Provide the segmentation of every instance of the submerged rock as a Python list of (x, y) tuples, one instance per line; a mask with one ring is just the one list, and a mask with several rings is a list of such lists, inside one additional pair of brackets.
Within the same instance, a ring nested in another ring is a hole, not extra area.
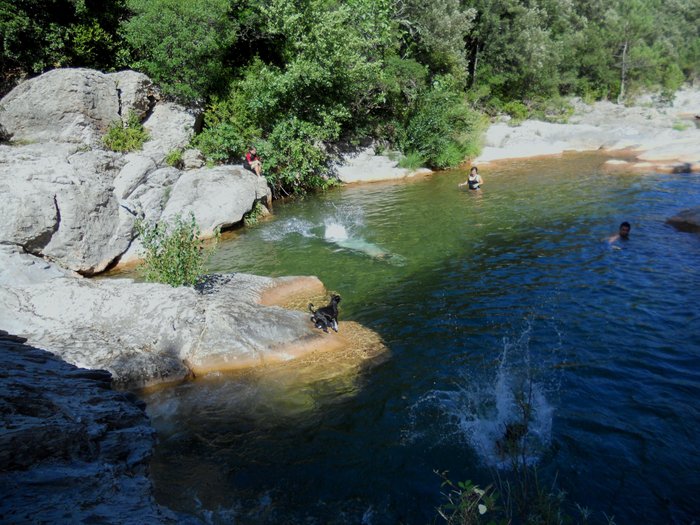
[(0, 331), (0, 362), (3, 372), (0, 376), (0, 481), (0, 520), (4, 523), (92, 523), (135, 524), (196, 523), (193, 518), (177, 514), (157, 504), (153, 497), (153, 486), (148, 476), (150, 459), (155, 442), (155, 433), (140, 403), (130, 394), (113, 391), (110, 386), (110, 374), (101, 370), (86, 370), (67, 364), (50, 353), (24, 344), (24, 340)]
[(668, 219), (665, 221), (681, 231), (695, 233), (700, 233), (700, 206), (682, 211), (675, 216)]

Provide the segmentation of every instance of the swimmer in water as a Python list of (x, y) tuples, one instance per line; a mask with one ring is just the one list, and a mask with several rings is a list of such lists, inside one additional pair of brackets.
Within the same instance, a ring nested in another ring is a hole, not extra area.
[(478, 167), (472, 167), (469, 174), (468, 179), (464, 182), (459, 184), (458, 187), (461, 187), (467, 185), (470, 190), (479, 190), (481, 185), (483, 184), (483, 180), (478, 173)]
[(631, 226), (629, 222), (625, 221), (620, 224), (618, 233), (612, 236), (608, 240), (608, 244), (613, 244), (621, 240), (629, 240), (629, 234), (631, 230)]

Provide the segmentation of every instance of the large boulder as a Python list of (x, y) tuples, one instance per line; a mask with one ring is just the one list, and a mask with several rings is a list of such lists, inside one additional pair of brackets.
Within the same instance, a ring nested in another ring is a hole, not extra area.
[(0, 331), (0, 408), (0, 493), (0, 514), (4, 523), (107, 523), (136, 524), (192, 523), (194, 519), (174, 513), (154, 502), (152, 483), (148, 477), (149, 463), (155, 443), (155, 434), (141, 405), (130, 395), (114, 391), (110, 387), (110, 374), (104, 371), (76, 368), (45, 351), (23, 344), (22, 340)]
[(163, 220), (171, 220), (177, 213), (185, 216), (192, 212), (204, 237), (212, 237), (217, 229), (229, 227), (241, 221), (245, 213), (250, 211), (256, 200), (268, 200), (272, 195), (265, 179), (257, 176), (248, 170), (234, 166), (220, 166), (213, 168), (203, 168), (185, 172), (174, 185), (168, 201), (162, 215)]
[(0, 243), (22, 246), (26, 251), (58, 262), (65, 267), (87, 275), (100, 272), (126, 250), (133, 238), (134, 214), (120, 204), (113, 190), (113, 182), (121, 166), (121, 157), (114, 153), (102, 151), (82, 151), (69, 144), (35, 144), (18, 147), (0, 145), (0, 192), (4, 197), (4, 203), (0, 210)]
[(97, 146), (111, 123), (120, 120), (120, 108), (116, 85), (113, 79), (98, 71), (77, 68), (79, 69), (56, 69), (21, 83), (1, 100), (0, 125), (14, 141), (39, 142), (53, 141), (75, 143)]
[[(176, 288), (161, 284), (137, 283), (127, 279), (85, 279), (8, 246), (0, 246), (0, 327), (27, 338), (31, 344), (45, 347), (76, 366), (109, 370), (120, 384), (136, 386), (180, 379), (194, 373), (258, 365), (270, 361), (288, 360), (330, 336), (313, 329), (306, 313), (260, 304), (263, 293), (270, 288), (289, 283), (293, 278), (269, 278), (240, 274), (212, 278), (198, 290), (186, 287)], [(312, 282), (313, 294), (323, 288), (318, 279), (305, 279)]]

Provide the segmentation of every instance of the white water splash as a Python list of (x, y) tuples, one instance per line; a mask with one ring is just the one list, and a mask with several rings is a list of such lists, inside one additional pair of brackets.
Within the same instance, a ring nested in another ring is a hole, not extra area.
[(291, 234), (297, 234), (307, 238), (311, 238), (316, 237), (312, 231), (315, 226), (312, 222), (296, 218), (292, 218), (282, 222), (278, 222), (274, 223), (269, 227), (263, 230), (261, 234), (262, 239), (266, 241), (278, 241)]
[(330, 242), (335, 242), (344, 241), (348, 239), (348, 234), (346, 229), (344, 225), (333, 222), (326, 222), (325, 226), (324, 239)]
[(411, 410), (411, 430), (405, 433), (405, 439), (410, 442), (423, 438), (425, 432), (415, 431), (425, 425), (425, 420), (430, 418), (442, 420), (446, 428), (437, 429), (445, 439), (456, 438), (469, 444), (487, 465), (499, 468), (508, 468), (512, 466), (512, 458), (504, 449), (505, 435), (508, 428), (526, 422), (526, 433), (518, 442), (527, 464), (535, 464), (550, 446), (554, 408), (548, 399), (550, 393), (544, 384), (534, 379), (530, 363), (529, 340), (530, 326), (515, 342), (504, 339), (502, 353), (494, 376), (478, 377), (474, 374), (465, 373), (456, 384), (455, 390), (433, 390), (421, 397)]

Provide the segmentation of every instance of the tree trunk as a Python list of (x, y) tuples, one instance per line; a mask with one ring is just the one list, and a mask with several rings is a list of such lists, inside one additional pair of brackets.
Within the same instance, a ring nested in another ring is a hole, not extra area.
[(620, 91), (617, 99), (617, 103), (621, 104), (624, 99), (625, 93), (625, 86), (627, 70), (628, 68), (627, 59), (628, 41), (624, 41), (622, 52), (621, 75), (621, 80)]

